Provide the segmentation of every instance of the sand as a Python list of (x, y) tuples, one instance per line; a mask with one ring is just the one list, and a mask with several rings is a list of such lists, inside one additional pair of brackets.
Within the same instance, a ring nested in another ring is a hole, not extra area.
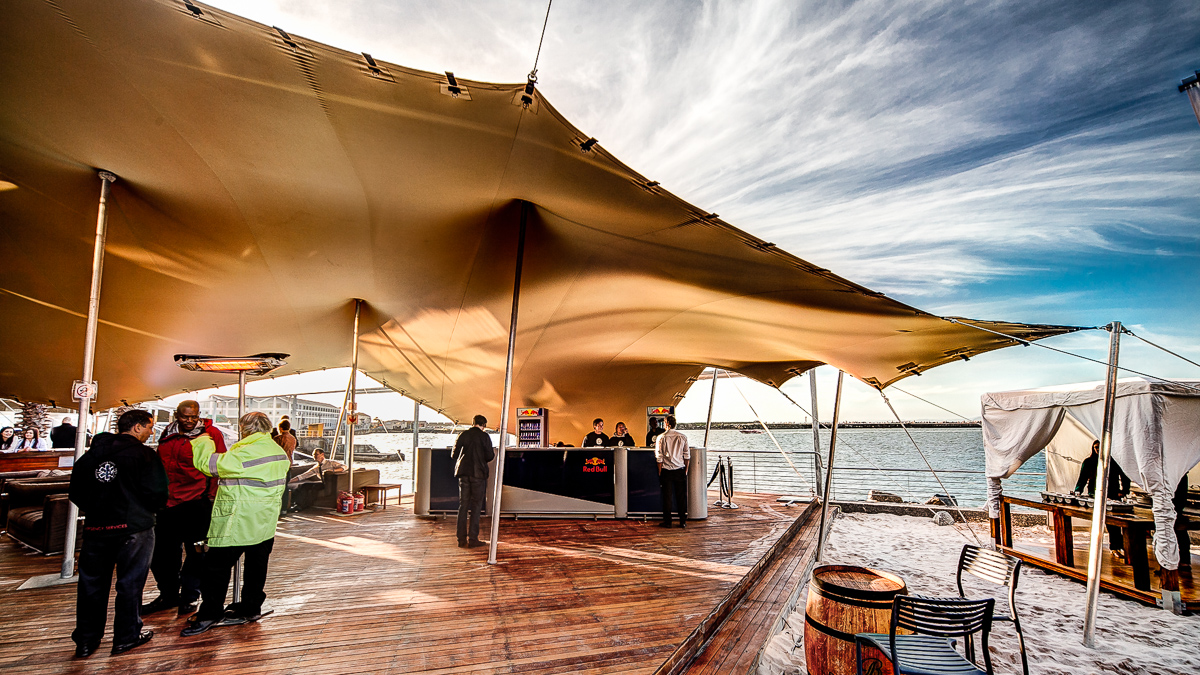
[[(1085, 587), (1082, 583), (1029, 567), (1023, 567), (1016, 602), (1025, 636), (1031, 675), (1080, 675), (1100, 673), (1167, 675), (1200, 674), (1200, 616), (1180, 616), (1105, 592), (1100, 593), (1095, 650), (1082, 646)], [(824, 562), (862, 566), (891, 571), (905, 579), (910, 593), (937, 596), (957, 596), (954, 578), (959, 554), (964, 543), (975, 543), (965, 526), (936, 526), (931, 519), (881, 514), (842, 514), (834, 523)], [(788, 617), (786, 628), (768, 646), (759, 669), (759, 674), (804, 673), (803, 638), (806, 589), (802, 589), (797, 611)], [(1022, 673), (1016, 636), (1010, 624), (997, 624), (992, 630), (990, 642), (995, 673)], [(1019, 539), (1034, 538), (1050, 540), (1051, 532), (1047, 527), (1020, 528), (1013, 534)], [(998, 587), (967, 577), (976, 582), (968, 586), (968, 596), (993, 597)], [(980, 541), (987, 543), (985, 524), (975, 529)]]

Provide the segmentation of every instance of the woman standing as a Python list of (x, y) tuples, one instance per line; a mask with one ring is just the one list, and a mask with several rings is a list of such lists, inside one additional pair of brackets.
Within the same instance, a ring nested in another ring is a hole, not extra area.
[(11, 427), (5, 427), (0, 430), (0, 452), (13, 452), (18, 441), (14, 429)]
[(23, 430), (21, 437), (12, 449), (19, 450), (42, 450), (46, 449), (45, 441), (41, 438), (36, 428), (32, 427), (28, 427)]

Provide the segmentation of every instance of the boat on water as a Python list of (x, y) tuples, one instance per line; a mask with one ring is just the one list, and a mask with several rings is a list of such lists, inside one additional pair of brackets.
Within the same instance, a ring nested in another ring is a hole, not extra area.
[(738, 432), (745, 434), (762, 434), (763, 430), (761, 428), (748, 426), (738, 428)]

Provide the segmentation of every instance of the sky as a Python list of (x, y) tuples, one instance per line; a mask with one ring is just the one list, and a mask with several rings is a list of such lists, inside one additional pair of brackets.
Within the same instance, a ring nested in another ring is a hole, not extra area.
[[(1200, 68), (1200, 2), (964, 2), (960, 0), (867, 0), (850, 3), (786, 0), (594, 2), (555, 0), (550, 11), (537, 71), (539, 90), (564, 116), (628, 165), (694, 205), (821, 267), (935, 314), (1092, 327), (1120, 320), (1138, 335), (1200, 363), (1200, 302), (1195, 299), (1200, 246), (1200, 125), (1177, 84)], [(209, 3), (299, 36), (392, 63), (479, 81), (522, 83), (534, 62), (547, 5), (525, 1), (223, 0)], [(1034, 347), (1016, 347), (941, 367), (897, 386), (965, 417), (978, 417), (981, 393), (1104, 379), (1104, 366)], [(718, 383), (716, 420), (755, 419), (742, 394), (767, 421), (803, 420), (805, 415), (765, 386), (744, 379)], [(1125, 337), (1121, 365), (1163, 378), (1200, 378), (1200, 368)], [(843, 419), (876, 420), (891, 418), (877, 391), (850, 379), (843, 398)], [(1090, 331), (1047, 340), (1049, 346), (1103, 361), (1108, 353), (1108, 333)], [(308, 391), (345, 387), (345, 372), (330, 371), (288, 384), (281, 378), (250, 389)], [(957, 419), (890, 387), (888, 394), (905, 419)], [(698, 382), (678, 409), (682, 420), (704, 419), (710, 382)], [(836, 371), (820, 368), (821, 418), (830, 417)], [(411, 404), (393, 395), (373, 404), (386, 417), (411, 418)], [(807, 378), (797, 378), (783, 388), (807, 408)]]

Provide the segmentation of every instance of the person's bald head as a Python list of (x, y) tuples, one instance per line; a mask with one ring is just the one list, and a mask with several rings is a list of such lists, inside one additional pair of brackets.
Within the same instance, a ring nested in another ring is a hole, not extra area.
[(199, 403), (194, 400), (186, 400), (179, 403), (176, 409), (175, 418), (178, 424), (180, 431), (187, 432), (191, 432), (199, 422), (200, 418), (199, 413)]

